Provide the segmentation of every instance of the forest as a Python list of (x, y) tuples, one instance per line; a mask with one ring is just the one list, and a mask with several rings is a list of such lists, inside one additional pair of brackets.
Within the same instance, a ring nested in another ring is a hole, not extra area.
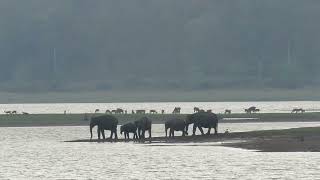
[(173, 0), (136, 0), (132, 1), (118, 0), (73, 0), (63, 1), (41, 0), (0, 0), (0, 91), (21, 92), (54, 91), (116, 90), (141, 89), (151, 90), (158, 89), (184, 89), (201, 90), (221, 88), (277, 88), (294, 89), (308, 87), (318, 87), (320, 83), (320, 22), (320, 1), (312, 0), (269, 0), (265, 1), (247, 0), (234, 1), (230, 0)]

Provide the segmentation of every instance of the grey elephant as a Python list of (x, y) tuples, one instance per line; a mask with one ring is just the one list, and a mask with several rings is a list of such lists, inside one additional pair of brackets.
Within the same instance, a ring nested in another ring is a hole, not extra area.
[(134, 122), (136, 126), (138, 131), (138, 135), (139, 139), (145, 138), (145, 131), (148, 131), (149, 135), (149, 138), (151, 138), (151, 134), (152, 122), (149, 118), (145, 117), (142, 117), (142, 118)]
[(208, 128), (208, 130), (207, 134), (209, 135), (211, 131), (211, 127), (215, 129), (215, 134), (219, 133), (218, 132), (217, 128), (218, 126), (218, 118), (216, 114), (208, 112), (199, 112), (187, 116), (186, 123), (186, 131), (188, 131), (188, 126), (191, 124), (193, 124), (193, 134), (191, 135), (195, 135), (195, 134), (197, 127), (200, 131), (203, 136), (204, 134), (202, 127), (203, 128)]
[(91, 138), (89, 139), (92, 139), (92, 131), (93, 127), (98, 126), (97, 132), (98, 136), (98, 139), (100, 139), (100, 133), (102, 134), (103, 138), (104, 139), (105, 139), (105, 135), (104, 130), (110, 130), (111, 132), (110, 138), (112, 139), (114, 133), (115, 135), (115, 139), (117, 139), (117, 131), (118, 119), (115, 117), (111, 115), (104, 115), (102, 116), (92, 117), (90, 123), (90, 130)]
[(121, 135), (123, 132), (126, 140), (127, 138), (130, 139), (129, 134), (129, 133), (133, 133), (134, 134), (133, 139), (138, 139), (137, 132), (137, 128), (135, 124), (133, 123), (128, 123), (123, 125), (120, 127), (120, 131)]
[(174, 137), (174, 131), (182, 131), (182, 136), (185, 136), (187, 134), (186, 127), (186, 121), (181, 119), (171, 119), (165, 122), (165, 133), (167, 138), (167, 130), (170, 129), (169, 133), (169, 137)]

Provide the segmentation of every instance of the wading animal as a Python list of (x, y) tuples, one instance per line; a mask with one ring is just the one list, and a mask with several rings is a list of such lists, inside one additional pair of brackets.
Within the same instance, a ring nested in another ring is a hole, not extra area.
[(121, 134), (124, 133), (125, 139), (130, 139), (129, 134), (129, 133), (133, 133), (134, 134), (133, 139), (138, 139), (137, 132), (137, 128), (135, 124), (133, 123), (129, 123), (122, 125), (120, 128), (120, 132)]
[(98, 113), (100, 110), (99, 109), (95, 109), (95, 113)]
[(147, 130), (149, 134), (149, 138), (151, 138), (151, 134), (152, 122), (149, 118), (145, 117), (142, 117), (142, 118), (134, 122), (134, 123), (136, 126), (138, 131), (138, 135), (139, 139), (145, 138), (145, 133)]
[[(258, 109), (254, 106), (252, 106), (247, 109), (245, 109), (246, 114), (247, 113), (251, 113), (256, 111), (254, 110)], [(259, 109), (259, 111), (260, 111), (260, 110)]]
[(259, 111), (261, 110), (257, 108), (251, 111), (254, 113), (261, 112)]
[(116, 114), (123, 114), (124, 112), (124, 110), (120, 108), (117, 108), (115, 111)]
[(296, 108), (294, 109), (293, 109), (291, 113), (300, 113), (298, 112), (304, 113), (306, 111), (304, 109), (300, 108)]
[(105, 139), (105, 135), (104, 130), (110, 130), (111, 132), (110, 139), (112, 139), (114, 133), (115, 139), (119, 138), (117, 136), (117, 131), (118, 119), (115, 117), (111, 115), (101, 115), (103, 116), (92, 117), (90, 123), (90, 130), (91, 138), (89, 139), (92, 139), (92, 131), (93, 127), (97, 126), (98, 127), (97, 129), (98, 139), (100, 139), (100, 132), (102, 135), (103, 139)]
[(194, 107), (194, 113), (196, 113), (200, 111), (200, 108), (196, 107)]
[(191, 124), (193, 124), (193, 134), (191, 135), (195, 135), (195, 134), (197, 127), (200, 131), (203, 136), (204, 134), (202, 127), (203, 128), (208, 128), (208, 130), (207, 134), (209, 135), (211, 131), (211, 127), (215, 129), (215, 134), (219, 133), (218, 132), (217, 128), (218, 126), (218, 119), (217, 115), (213, 113), (203, 112), (198, 112), (200, 113), (195, 113), (187, 116), (186, 123), (186, 131), (188, 131), (188, 126)]
[(231, 110), (227, 109), (225, 110), (225, 114), (231, 114)]
[(174, 131), (180, 131), (182, 132), (182, 136), (184, 136), (188, 134), (186, 130), (186, 124), (185, 120), (179, 119), (172, 119), (165, 122), (165, 133), (167, 138), (167, 131), (169, 128), (169, 137), (174, 137)]
[(149, 110), (150, 114), (157, 114), (157, 111), (155, 110), (150, 110), (150, 112)]
[(144, 110), (136, 110), (136, 114), (145, 114), (146, 111)]
[(175, 107), (172, 113), (175, 114), (180, 114), (181, 108), (179, 107)]

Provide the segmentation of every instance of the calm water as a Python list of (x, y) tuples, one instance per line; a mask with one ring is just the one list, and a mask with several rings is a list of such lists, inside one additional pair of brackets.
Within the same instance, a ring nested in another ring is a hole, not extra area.
[(174, 107), (181, 107), (181, 113), (189, 113), (193, 112), (193, 108), (196, 107), (207, 110), (210, 109), (217, 113), (224, 112), (225, 109), (230, 109), (234, 112), (238, 113), (240, 112), (244, 112), (244, 109), (253, 106), (260, 108), (262, 112), (290, 112), (294, 108), (303, 108), (309, 111), (320, 111), (320, 101), (282, 101), (272, 102), (267, 102), (178, 102), (156, 103), (93, 103), (53, 104), (0, 104), (1, 113), (5, 113), (2, 111), (10, 111), (15, 110), (19, 113), (24, 112), (39, 114), (37, 113), (63, 113), (66, 109), (67, 113), (88, 113), (93, 112), (97, 109), (99, 109), (103, 112), (108, 109), (111, 110), (111, 109), (122, 108), (128, 110), (129, 113), (131, 110), (144, 109), (148, 110), (153, 109), (157, 110), (159, 112), (163, 109), (167, 113), (171, 113)]
[[(80, 139), (89, 137), (88, 127), (17, 127), (13, 128), (0, 128), (0, 179), (118, 179), (316, 179), (320, 177), (320, 153), (264, 153), (218, 146), (212, 146), (220, 143), (196, 143), (176, 144), (168, 146), (153, 146), (146, 144), (122, 143), (65, 143), (64, 140)], [(292, 122), (288, 123), (254, 123), (232, 124), (225, 123), (219, 125), (220, 130), (229, 129), (233, 131), (243, 131), (263, 129), (277, 129), (310, 126), (320, 126), (320, 122), (313, 122), (303, 123)], [(153, 136), (163, 136), (163, 125), (153, 125)]]

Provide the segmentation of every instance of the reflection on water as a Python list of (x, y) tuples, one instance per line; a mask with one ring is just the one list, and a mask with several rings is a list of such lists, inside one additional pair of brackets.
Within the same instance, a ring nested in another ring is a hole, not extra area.
[[(248, 179), (314, 179), (320, 176), (319, 153), (264, 153), (238, 149), (216, 146), (210, 143), (200, 144), (196, 143), (165, 146), (158, 146), (130, 143), (65, 143), (64, 140), (80, 139), (89, 137), (89, 127), (20, 127), (22, 128), (0, 128), (1, 153), (0, 160), (0, 179), (10, 178), (15, 179), (59, 179), (63, 178), (86, 179), (122, 179), (126, 177), (130, 179)], [(320, 126), (318, 122), (310, 123), (267, 123), (219, 124), (220, 131), (227, 128), (233, 131), (242, 131), (264, 129), (285, 128), (309, 126)], [(163, 136), (163, 125), (153, 125), (153, 136)]]

